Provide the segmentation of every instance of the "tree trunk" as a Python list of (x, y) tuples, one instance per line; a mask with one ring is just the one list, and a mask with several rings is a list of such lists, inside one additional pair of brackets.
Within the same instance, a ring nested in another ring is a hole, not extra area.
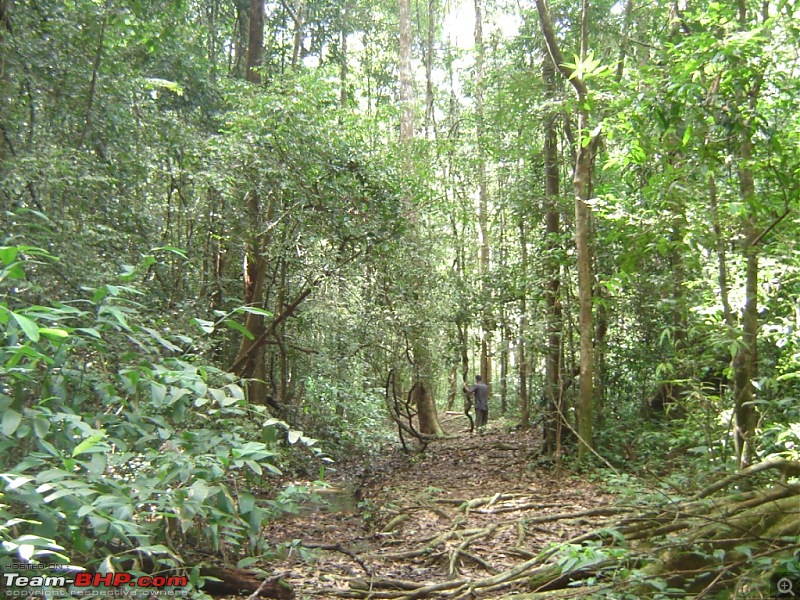
[(428, 0), (428, 15), (425, 63), (426, 83), (425, 130), (426, 138), (429, 138), (432, 129), (435, 137), (434, 110), (434, 86), (432, 78), (433, 64), (433, 59), (435, 47), (435, 42), (436, 0)]
[[(399, 27), (400, 37), (399, 68), (401, 113), (400, 118), (400, 143), (410, 154), (410, 147), (413, 141), (414, 133), (413, 88), (411, 61), (411, 17), (410, 0), (399, 0)], [(412, 399), (416, 406), (419, 422), (420, 432), (443, 437), (444, 433), (438, 420), (434, 398), (431, 393), (430, 378), (430, 356), (422, 341), (422, 333), (414, 333), (415, 339), (411, 340), (414, 365), (414, 378)], [(410, 196), (405, 194), (404, 202), (411, 222), (409, 235), (414, 244), (418, 236), (415, 209), (411, 204)]]
[[(264, 293), (268, 264), (264, 255), (270, 243), (270, 236), (266, 233), (262, 233), (262, 211), (266, 212), (266, 222), (272, 220), (274, 208), (271, 201), (265, 209), (261, 204), (259, 193), (250, 191), (248, 209), (250, 222), (254, 233), (246, 245), (243, 266), (243, 305), (263, 308), (264, 300)], [(234, 364), (238, 367), (232, 370), (242, 377), (251, 379), (248, 385), (249, 401), (254, 404), (266, 404), (267, 390), (264, 382), (266, 378), (264, 345), (254, 349), (256, 342), (266, 333), (264, 318), (262, 314), (245, 313), (244, 325), (253, 337), (243, 336)]]
[(347, 27), (347, 20), (348, 16), (346, 3), (342, 8), (342, 21), (340, 29), (340, 89), (340, 105), (342, 109), (346, 109), (348, 102), (347, 78), (348, 76), (348, 66)]
[[(0, 57), (4, 57), (8, 56), (8, 37), (11, 32), (11, 13), (13, 4), (13, 0), (0, 0)], [(9, 115), (11, 107), (12, 89), (8, 65), (4, 64), (0, 64), (0, 114)], [(11, 142), (6, 138), (5, 129), (3, 132), (3, 139), (0, 139), (0, 176), (4, 176), (4, 164), (11, 149), (8, 145)]]
[(522, 274), (522, 283), (519, 302), (520, 310), (520, 321), (518, 343), (519, 383), (520, 407), (521, 412), (520, 425), (522, 429), (529, 429), (529, 403), (527, 379), (528, 375), (528, 367), (526, 353), (527, 315), (527, 270), (528, 266), (526, 230), (524, 217), (519, 220), (520, 266)]
[(475, 0), (475, 27), (474, 31), (475, 47), (475, 93), (476, 131), (478, 147), (478, 181), (479, 191), (478, 212), (479, 256), (481, 318), (481, 351), (480, 368), (484, 383), (489, 387), (490, 398), (492, 393), (492, 337), (493, 331), (491, 310), (489, 277), (490, 263), (490, 251), (488, 213), (488, 184), (487, 180), (484, 137), (483, 86), (484, 64), (484, 47), (482, 31), (482, 0)]
[(413, 87), (411, 61), (411, 15), (410, 0), (399, 0), (399, 38), (400, 42), (399, 63), (400, 102), (401, 106), (400, 125), (400, 144), (409, 144), (413, 141), (414, 133), (413, 98)]
[(265, 7), (264, 0), (250, 0), (249, 28), (246, 75), (246, 79), (252, 83), (261, 84), (261, 74), (260, 69), (263, 62), (264, 26), (265, 14)]
[[(560, 445), (560, 440), (556, 440), (563, 428), (557, 425), (562, 419), (563, 409), (561, 405), (560, 383), (561, 311), (559, 296), (561, 266), (557, 254), (560, 244), (560, 217), (558, 209), (558, 200), (560, 184), (558, 157), (558, 142), (556, 126), (556, 114), (553, 110), (545, 119), (544, 159), (545, 165), (545, 229), (547, 257), (545, 264), (548, 281), (545, 293), (547, 348), (544, 393), (546, 404), (544, 419), (544, 451), (552, 455)], [(551, 61), (545, 60), (542, 65), (543, 77), (550, 98), (554, 99), (556, 93), (555, 68)]]
[(236, 77), (240, 77), (247, 71), (247, 54), (250, 18), (250, 9), (249, 0), (236, 0), (236, 17), (235, 38), (233, 44), (233, 51), (231, 72)]
[[(292, 52), (291, 67), (293, 70), (297, 68), (302, 57), (303, 30), (304, 20), (304, 14), (305, 8), (303, 0), (296, 0), (292, 17), (294, 24), (293, 49)], [(344, 66), (345, 71), (341, 78), (346, 77), (346, 66)], [(344, 38), (344, 33), (342, 30), (342, 35)]]
[[(741, 324), (741, 340), (733, 361), (734, 384), (735, 447), (737, 460), (740, 469), (750, 465), (755, 454), (754, 437), (759, 416), (754, 405), (753, 381), (757, 374), (758, 308), (758, 242), (757, 219), (754, 205), (756, 200), (754, 177), (751, 166), (753, 158), (753, 116), (744, 116), (740, 124), (738, 164), (737, 168), (742, 202), (749, 212), (742, 224), (743, 240), (743, 255), (746, 264), (745, 277), (745, 302)], [(745, 82), (737, 91), (740, 110), (747, 110), (749, 115), (755, 115), (762, 77), (758, 76), (747, 84), (748, 90), (745, 95)], [(747, 8), (745, 0), (738, 0), (740, 30), (747, 31)]]
[(507, 381), (509, 361), (509, 343), (508, 328), (505, 305), (501, 303), (500, 310), (500, 394), (501, 414), (505, 415), (507, 411), (507, 394), (508, 390)]
[[(741, 338), (733, 363), (734, 381), (735, 444), (737, 462), (740, 469), (750, 465), (754, 456), (754, 436), (758, 419), (757, 411), (753, 403), (754, 397), (752, 383), (757, 373), (758, 303), (758, 249), (754, 242), (757, 236), (754, 220), (752, 217), (745, 222), (745, 240), (744, 256), (746, 264), (745, 279), (745, 304), (742, 315)], [(752, 198), (754, 193), (752, 177), (740, 173), (747, 168), (742, 168), (739, 172), (743, 198)]]
[(205, 9), (208, 29), (207, 44), (209, 67), (209, 80), (212, 84), (216, 83), (217, 79), (219, 52), (219, 40), (218, 23), (220, 7), (220, 0), (212, 0), (207, 4)]
[[(594, 155), (594, 143), (585, 143), (584, 138), (589, 133), (588, 89), (580, 75), (567, 65), (560, 50), (544, 0), (536, 0), (537, 9), (548, 50), (555, 66), (572, 85), (577, 95), (579, 132), (576, 141), (576, 160), (573, 182), (575, 209), (576, 246), (577, 252), (580, 349), (580, 384), (578, 410), (579, 459), (584, 458), (593, 446), (592, 435), (593, 405), (593, 336), (591, 254), (589, 238), (590, 230), (590, 215), (587, 203)], [(581, 56), (585, 58), (588, 39), (588, 0), (583, 0), (581, 43)]]
[(709, 176), (709, 200), (715, 236), (715, 242), (718, 264), (718, 279), (720, 299), (723, 310), (723, 314), (724, 320), (729, 329), (732, 331), (735, 325), (729, 299), (729, 290), (727, 268), (726, 249), (725, 251), (726, 240), (723, 236), (718, 207), (716, 183), (713, 172)]

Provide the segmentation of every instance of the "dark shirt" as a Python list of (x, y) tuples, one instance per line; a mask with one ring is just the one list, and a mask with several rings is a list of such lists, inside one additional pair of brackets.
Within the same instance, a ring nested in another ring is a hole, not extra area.
[(488, 404), (489, 388), (484, 382), (479, 382), (468, 388), (468, 392), (474, 395), (475, 399), (475, 408), (481, 410), (488, 410)]

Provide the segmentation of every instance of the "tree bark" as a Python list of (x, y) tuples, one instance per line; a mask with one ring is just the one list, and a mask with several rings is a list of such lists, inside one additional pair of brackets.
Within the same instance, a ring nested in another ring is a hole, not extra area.
[[(293, 70), (297, 68), (302, 57), (303, 30), (304, 20), (304, 14), (305, 8), (303, 0), (296, 0), (293, 11), (291, 15), (294, 22), (293, 48), (292, 52), (291, 67)], [(346, 77), (346, 69), (342, 78)], [(342, 34), (344, 40), (344, 32)], [(343, 52), (346, 54), (346, 50)]]
[[(587, 203), (594, 155), (594, 146), (588, 138), (589, 134), (588, 88), (580, 75), (567, 65), (560, 50), (547, 7), (543, 0), (535, 0), (548, 51), (555, 66), (572, 85), (577, 95), (579, 134), (576, 141), (576, 161), (573, 179), (578, 279), (579, 325), (580, 347), (580, 385), (578, 405), (578, 432), (579, 438), (578, 455), (580, 459), (588, 455), (593, 447), (592, 434), (593, 408), (593, 356), (592, 295), (591, 252), (589, 240), (590, 226), (590, 215)], [(585, 58), (588, 39), (588, 0), (583, 0), (583, 11), (581, 41), (581, 56)]]
[[(271, 239), (269, 233), (262, 233), (262, 211), (266, 212), (265, 219), (268, 223), (273, 217), (274, 206), (271, 201), (266, 208), (262, 205), (259, 194), (255, 191), (251, 191), (249, 197), (248, 212), (253, 234), (245, 247), (243, 262), (243, 305), (263, 308), (265, 283), (268, 267), (265, 255)], [(244, 326), (251, 334), (253, 339), (243, 335), (234, 364), (239, 367), (230, 369), (243, 377), (251, 379), (248, 385), (248, 395), (250, 403), (262, 405), (266, 404), (267, 390), (264, 381), (266, 377), (265, 356), (263, 344), (259, 347), (254, 347), (258, 339), (265, 335), (265, 316), (246, 312)]]
[(410, 0), (399, 0), (399, 39), (400, 43), (399, 64), (400, 102), (401, 106), (400, 127), (400, 144), (409, 144), (413, 141), (414, 133), (413, 98), (413, 87), (411, 61), (411, 13)]
[[(399, 0), (399, 31), (400, 47), (399, 56), (400, 102), (401, 106), (400, 123), (400, 143), (409, 155), (414, 136), (413, 85), (411, 63), (411, 15), (410, 0)], [(438, 420), (435, 402), (431, 393), (430, 376), (430, 354), (423, 344), (421, 332), (415, 332), (411, 341), (413, 356), (414, 377), (412, 398), (416, 406), (420, 429), (423, 434), (443, 436), (444, 432)], [(404, 201), (410, 222), (409, 235), (413, 243), (417, 243), (418, 229), (416, 210), (412, 205), (409, 194), (405, 193)]]
[(262, 80), (260, 68), (262, 67), (263, 61), (264, 28), (265, 12), (265, 5), (264, 0), (250, 0), (250, 6), (248, 32), (248, 42), (246, 74), (246, 79), (252, 83), (260, 84)]
[(249, 0), (236, 0), (236, 20), (234, 36), (231, 72), (235, 77), (242, 77), (243, 73), (246, 74), (247, 66), (247, 53), (250, 17), (250, 9)]
[(529, 402), (527, 381), (528, 377), (528, 366), (526, 354), (527, 312), (527, 270), (528, 266), (527, 243), (524, 217), (519, 220), (520, 266), (522, 273), (522, 283), (519, 302), (520, 310), (520, 321), (518, 343), (519, 383), (520, 406), (521, 414), (520, 425), (523, 430), (529, 428)]
[[(559, 297), (561, 263), (556, 253), (560, 247), (560, 217), (558, 209), (558, 198), (560, 191), (560, 182), (558, 152), (558, 142), (555, 111), (551, 111), (547, 116), (545, 122), (544, 154), (545, 168), (545, 223), (547, 287), (545, 292), (547, 349), (544, 392), (546, 404), (544, 419), (544, 451), (552, 455), (560, 445), (560, 440), (556, 440), (563, 428), (557, 425), (562, 418), (563, 413), (560, 390), (561, 308)], [(551, 61), (544, 60), (542, 67), (543, 77), (550, 99), (554, 100), (556, 95), (555, 68)]]
[(477, 159), (479, 196), (478, 206), (479, 262), (481, 282), (480, 288), (481, 312), (481, 349), (480, 368), (484, 383), (488, 386), (490, 398), (492, 393), (492, 341), (493, 333), (489, 282), (490, 260), (490, 251), (488, 209), (488, 186), (486, 170), (486, 153), (484, 141), (485, 128), (484, 119), (483, 81), (484, 73), (484, 47), (482, 25), (482, 0), (474, 0), (475, 26), (474, 30), (475, 48), (475, 94), (476, 128), (478, 151)]
[(346, 2), (342, 8), (340, 35), (340, 99), (340, 105), (343, 109), (347, 107), (348, 101), (348, 92), (347, 88), (348, 68), (347, 23), (348, 14)]
[[(753, 158), (753, 116), (746, 116), (741, 119), (740, 126), (737, 169), (742, 202), (749, 212), (742, 222), (743, 242), (743, 255), (745, 262), (745, 302), (741, 323), (741, 340), (733, 361), (734, 383), (735, 447), (737, 461), (740, 469), (750, 465), (755, 454), (754, 437), (759, 416), (753, 403), (754, 398), (753, 381), (757, 374), (758, 312), (758, 244), (760, 237), (757, 230), (756, 197), (754, 177), (751, 165)], [(748, 83), (742, 82), (742, 87), (737, 89), (740, 110), (746, 110), (749, 115), (755, 115), (762, 78), (760, 74)], [(745, 0), (738, 0), (740, 30), (747, 31), (747, 8)]]
[(720, 299), (723, 310), (723, 315), (725, 323), (731, 331), (735, 328), (735, 323), (729, 300), (729, 288), (727, 270), (727, 260), (725, 247), (726, 241), (723, 235), (718, 207), (716, 181), (713, 172), (709, 176), (709, 200), (715, 237), (715, 242), (718, 265), (718, 279)]
[(425, 128), (426, 137), (430, 137), (432, 129), (435, 137), (434, 108), (434, 86), (432, 77), (435, 42), (436, 0), (428, 0), (428, 12), (427, 35), (425, 61), (426, 85)]

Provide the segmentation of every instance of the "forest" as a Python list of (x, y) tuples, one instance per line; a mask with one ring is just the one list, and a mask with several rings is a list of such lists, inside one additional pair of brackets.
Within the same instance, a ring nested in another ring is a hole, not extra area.
[(154, 596), (326, 599), (790, 598), (800, 590), (800, 8), (787, 0), (0, 0), (0, 578), (7, 597)]

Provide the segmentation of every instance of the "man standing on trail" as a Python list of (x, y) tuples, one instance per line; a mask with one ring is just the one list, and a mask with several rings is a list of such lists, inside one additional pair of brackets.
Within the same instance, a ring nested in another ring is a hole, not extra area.
[(475, 425), (480, 433), (488, 421), (488, 406), (489, 388), (482, 380), (481, 375), (475, 375), (475, 385), (468, 388), (465, 381), (463, 385), (464, 391), (468, 394), (474, 396), (475, 401), (476, 421)]

